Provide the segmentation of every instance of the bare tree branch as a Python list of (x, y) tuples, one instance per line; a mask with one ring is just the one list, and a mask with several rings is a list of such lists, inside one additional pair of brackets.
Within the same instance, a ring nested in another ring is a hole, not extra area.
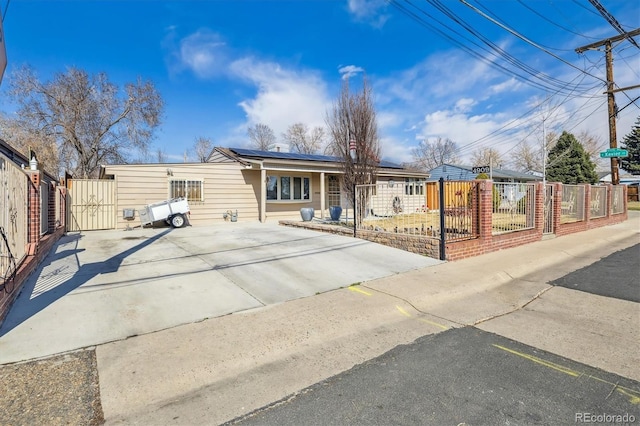
[(310, 133), (308, 126), (303, 123), (296, 123), (290, 126), (289, 126), (286, 132), (282, 134), (282, 138), (289, 144), (289, 148), (291, 152), (297, 152), (307, 154), (314, 154), (318, 152), (323, 143), (325, 135), (325, 130), (321, 127), (315, 127)]
[[(348, 80), (345, 80), (338, 98), (334, 103), (332, 108), (327, 114), (325, 121), (329, 130), (330, 146), (326, 151), (342, 158), (344, 172), (342, 186), (350, 203), (354, 205), (355, 194), (354, 185), (375, 183), (380, 159), (380, 146), (375, 109), (373, 105), (372, 92), (366, 78), (363, 82), (362, 91), (357, 93), (350, 93)], [(349, 147), (352, 140), (355, 147), (355, 157), (351, 155)], [(358, 205), (364, 205), (360, 199)]]
[(193, 148), (197, 161), (203, 163), (207, 162), (208, 159), (211, 154), (213, 148), (213, 144), (210, 138), (200, 136), (200, 137), (196, 138)]
[(36, 131), (52, 138), (57, 146), (60, 167), (70, 171), (77, 177), (85, 178), (97, 176), (101, 164), (127, 162), (136, 150), (143, 152), (147, 150), (155, 130), (160, 123), (163, 101), (152, 82), (139, 81), (124, 85), (124, 97), (117, 86), (109, 82), (105, 73), (89, 75), (86, 71), (70, 67), (66, 72), (56, 74), (51, 82), (41, 83), (30, 68), (25, 67), (14, 73), (10, 87), (10, 94), (19, 105), (18, 119), (30, 131)]
[(412, 155), (414, 159), (414, 167), (426, 171), (431, 170), (443, 164), (455, 164), (460, 163), (457, 144), (448, 138), (444, 140), (439, 137), (430, 143), (428, 140), (421, 141), (418, 147), (412, 149)]
[(490, 166), (500, 168), (504, 166), (504, 161), (500, 152), (494, 148), (488, 147), (482, 147), (477, 149), (472, 153), (471, 157), (473, 166)]
[(252, 142), (252, 146), (257, 149), (265, 151), (269, 149), (269, 146), (276, 142), (276, 138), (274, 133), (272, 129), (266, 124), (258, 123), (253, 126), (248, 128), (248, 135)]

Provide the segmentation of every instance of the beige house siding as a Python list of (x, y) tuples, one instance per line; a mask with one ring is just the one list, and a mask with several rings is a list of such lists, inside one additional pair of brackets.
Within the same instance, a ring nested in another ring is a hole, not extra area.
[(138, 211), (134, 221), (123, 220), (123, 209), (132, 208), (139, 210), (146, 205), (168, 199), (170, 195), (170, 179), (203, 180), (203, 201), (190, 201), (191, 214), (189, 220), (193, 226), (210, 224), (224, 221), (223, 214), (229, 210), (238, 213), (238, 221), (258, 221), (258, 197), (260, 186), (260, 173), (245, 169), (237, 163), (192, 163), (188, 164), (157, 164), (105, 166), (105, 174), (114, 176), (116, 183), (116, 200), (117, 228), (121, 229), (140, 224)]
[[(233, 149), (217, 148), (205, 163), (146, 164), (105, 166), (101, 176), (116, 179), (116, 226), (120, 229), (141, 224), (138, 212), (132, 221), (123, 220), (123, 209), (134, 209), (138, 211), (148, 204), (170, 199), (170, 181), (178, 179), (203, 181), (203, 201), (188, 200), (191, 210), (190, 223), (195, 226), (212, 224), (230, 219), (231, 214), (225, 219), (225, 213), (237, 214), (237, 221), (275, 221), (283, 219), (301, 219), (300, 209), (304, 207), (314, 207), (316, 217), (329, 217), (330, 202), (337, 202), (327, 197), (329, 187), (328, 182), (329, 176), (341, 176), (341, 167), (334, 162), (322, 161), (306, 161), (298, 159), (253, 156), (241, 157), (233, 153)], [(310, 187), (311, 200), (289, 201), (263, 201), (266, 176), (310, 177)], [(385, 172), (388, 176), (394, 176), (397, 181), (403, 180), (405, 176), (416, 176), (414, 172), (393, 169)], [(340, 194), (340, 204), (345, 210), (350, 208), (341, 189)], [(321, 207), (323, 195), (325, 199), (324, 216)], [(321, 175), (326, 181), (321, 185)]]

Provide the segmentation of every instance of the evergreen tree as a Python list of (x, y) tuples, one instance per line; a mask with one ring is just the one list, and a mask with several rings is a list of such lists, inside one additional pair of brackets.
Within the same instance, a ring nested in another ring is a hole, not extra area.
[(631, 133), (627, 134), (622, 142), (621, 147), (623, 149), (628, 150), (630, 156), (620, 159), (620, 164), (623, 169), (634, 175), (640, 174), (640, 115), (632, 128)]
[(551, 182), (560, 182), (566, 184), (597, 183), (598, 177), (595, 171), (595, 164), (589, 159), (589, 155), (578, 141), (573, 134), (564, 131), (559, 138), (557, 143), (549, 152), (546, 170), (546, 179)]

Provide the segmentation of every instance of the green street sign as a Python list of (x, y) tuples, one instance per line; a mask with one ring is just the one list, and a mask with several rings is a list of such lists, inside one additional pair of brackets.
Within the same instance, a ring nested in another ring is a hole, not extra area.
[(600, 156), (601, 158), (628, 157), (628, 151), (623, 149), (611, 148), (613, 149), (608, 149), (604, 152), (600, 152)]

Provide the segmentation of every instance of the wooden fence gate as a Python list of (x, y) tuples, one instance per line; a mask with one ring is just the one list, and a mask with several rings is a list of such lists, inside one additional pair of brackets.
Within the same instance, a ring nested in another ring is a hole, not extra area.
[(109, 229), (115, 229), (116, 225), (116, 210), (115, 181), (109, 180), (71, 179), (68, 191), (68, 210), (67, 226), (68, 231), (100, 230)]

